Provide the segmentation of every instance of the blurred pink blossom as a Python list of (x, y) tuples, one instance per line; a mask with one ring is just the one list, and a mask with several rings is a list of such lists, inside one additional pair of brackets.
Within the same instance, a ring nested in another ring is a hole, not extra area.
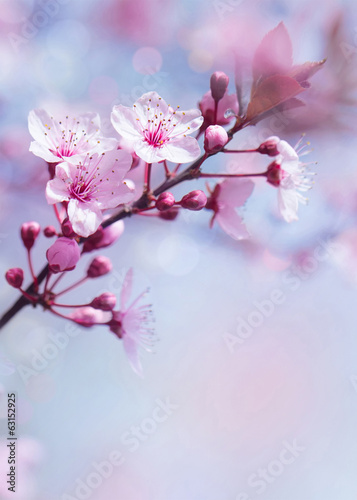
[(227, 234), (236, 240), (247, 238), (249, 235), (242, 219), (236, 209), (242, 207), (252, 193), (254, 188), (254, 184), (250, 179), (229, 178), (217, 184), (207, 202), (206, 208), (213, 210), (214, 214), (211, 220), (211, 227), (215, 220)]
[(149, 351), (153, 344), (154, 338), (154, 333), (150, 324), (152, 322), (150, 304), (139, 305), (140, 300), (146, 295), (147, 290), (138, 296), (130, 306), (126, 306), (132, 290), (133, 270), (130, 268), (125, 277), (120, 298), (120, 311), (113, 311), (113, 316), (111, 321), (109, 322), (110, 330), (123, 340), (123, 346), (132, 367), (137, 374), (142, 375), (142, 366), (139, 357), (138, 352), (139, 346)]

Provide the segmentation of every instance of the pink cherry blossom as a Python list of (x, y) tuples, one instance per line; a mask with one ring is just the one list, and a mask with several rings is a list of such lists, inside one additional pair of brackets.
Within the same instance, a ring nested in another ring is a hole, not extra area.
[(127, 303), (132, 291), (133, 271), (131, 268), (125, 276), (120, 298), (120, 311), (113, 311), (113, 316), (111, 321), (109, 322), (110, 330), (122, 339), (124, 349), (128, 357), (130, 363), (135, 372), (140, 375), (142, 374), (142, 367), (138, 353), (139, 347), (143, 347), (145, 350), (150, 351), (150, 347), (153, 345), (154, 335), (153, 331), (150, 326), (150, 322), (152, 322), (150, 305), (137, 305), (147, 292), (145, 291), (137, 297), (131, 305), (127, 307)]
[(68, 201), (68, 216), (74, 230), (78, 235), (86, 237), (92, 234), (97, 230), (103, 219), (102, 210), (116, 207), (121, 204), (130, 202), (133, 198), (132, 189), (122, 180), (130, 168), (132, 159), (130, 154), (121, 150), (115, 150), (99, 155), (95, 153), (92, 157), (88, 154), (75, 162), (62, 162), (56, 166), (56, 177), (52, 180), (48, 181), (46, 189), (46, 196), (48, 203), (53, 204), (64, 201)]
[(48, 162), (56, 162), (68, 159), (73, 156), (79, 155), (100, 153), (114, 149), (119, 144), (116, 139), (103, 137), (100, 128), (100, 118), (98, 114), (94, 113), (89, 113), (78, 115), (75, 117), (66, 116), (60, 119), (56, 119), (44, 110), (38, 109), (30, 111), (28, 122), (29, 130), (34, 140), (30, 146), (30, 151)]
[(307, 203), (307, 199), (299, 191), (305, 192), (313, 187), (311, 180), (307, 175), (314, 175), (305, 171), (307, 164), (300, 162), (298, 152), (296, 149), (299, 145), (300, 141), (294, 149), (290, 144), (283, 140), (279, 140), (276, 146), (279, 153), (275, 161), (269, 164), (267, 178), (268, 182), (278, 188), (278, 202), (279, 210), (282, 216), (288, 223), (298, 219), (297, 215), (299, 202), (305, 204)]
[[(239, 110), (238, 100), (236, 94), (229, 95), (227, 90), (222, 99), (218, 102), (217, 115), (217, 123), (214, 122), (214, 118), (215, 102), (212, 96), (211, 91), (208, 91), (203, 97), (199, 104), (200, 109), (204, 117), (205, 123), (205, 127), (213, 124), (222, 125), (228, 125), (235, 115), (237, 115)], [(226, 118), (225, 113), (230, 110), (234, 111), (232, 115)]]
[(211, 220), (211, 227), (215, 220), (227, 234), (236, 240), (247, 238), (249, 235), (242, 219), (236, 209), (242, 207), (251, 194), (254, 188), (254, 184), (250, 179), (229, 178), (216, 185), (215, 188), (207, 202), (206, 208), (214, 210), (214, 214)]
[(166, 159), (173, 162), (184, 163), (195, 160), (200, 154), (200, 148), (197, 140), (188, 135), (200, 128), (203, 121), (200, 111), (196, 109), (186, 111), (174, 110), (155, 92), (148, 92), (138, 99), (132, 108), (119, 105), (114, 107), (111, 117), (113, 125), (119, 134), (130, 144), (137, 155), (148, 163), (159, 162)]

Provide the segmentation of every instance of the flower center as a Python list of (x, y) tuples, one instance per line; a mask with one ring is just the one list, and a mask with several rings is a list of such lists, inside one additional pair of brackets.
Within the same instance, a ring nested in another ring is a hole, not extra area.
[(64, 121), (59, 121), (55, 127), (55, 131), (51, 131), (51, 127), (44, 125), (50, 133), (46, 133), (52, 144), (51, 152), (61, 159), (64, 156), (69, 157), (81, 152), (83, 152), (87, 143), (87, 134), (85, 130), (79, 128), (80, 122), (74, 118), (70, 119), (67, 115)]
[(147, 127), (144, 131), (144, 140), (150, 145), (156, 148), (160, 148), (161, 147), (170, 140), (168, 136), (169, 134), (169, 130), (166, 125), (165, 121), (167, 120), (163, 119), (159, 121), (153, 120), (149, 120)]
[(99, 164), (103, 157), (103, 154), (99, 160), (91, 164), (92, 157), (87, 156), (84, 160), (77, 165), (77, 172), (69, 188), (69, 193), (71, 198), (74, 198), (82, 202), (87, 202), (91, 200), (98, 191), (98, 183), (104, 182), (99, 173)]

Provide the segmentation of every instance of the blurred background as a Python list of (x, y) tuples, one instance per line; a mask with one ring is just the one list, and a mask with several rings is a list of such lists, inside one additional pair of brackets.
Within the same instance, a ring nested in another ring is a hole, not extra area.
[[(47, 313), (28, 308), (16, 316), (0, 334), (0, 422), (3, 432), (0, 444), (0, 498), (22, 500), (251, 500), (309, 500), (356, 499), (357, 340), (356, 335), (357, 226), (356, 139), (357, 15), (355, 1), (289, 0), (42, 0), (0, 0), (0, 230), (1, 274), (11, 267), (27, 268), (18, 230), (22, 222), (35, 219), (44, 226), (56, 222), (43, 194), (48, 173), (45, 162), (29, 153), (28, 112), (41, 106), (51, 113), (95, 111), (100, 113), (106, 134), (115, 136), (108, 117), (114, 104), (130, 105), (143, 93), (153, 89), (173, 105), (193, 109), (208, 89), (211, 72), (221, 69), (231, 76), (230, 91), (234, 92), (234, 57), (248, 65), (263, 35), (283, 20), (293, 40), (295, 63), (327, 57), (326, 66), (312, 80), (312, 88), (303, 95), (307, 107), (268, 119), (233, 139), (235, 147), (258, 144), (269, 135), (278, 135), (294, 145), (304, 132), (313, 149), (306, 161), (313, 161), (317, 176), (307, 207), (300, 207), (299, 221), (287, 225), (278, 214), (276, 190), (259, 181), (243, 215), (252, 238), (243, 242), (232, 241), (219, 227), (208, 228), (210, 213), (185, 213), (173, 222), (143, 217), (130, 219), (120, 240), (104, 253), (113, 259), (114, 273), (71, 295), (74, 301), (87, 298), (103, 290), (119, 293), (127, 268), (134, 267), (133, 298), (149, 286), (159, 340), (153, 354), (143, 354), (144, 379), (134, 375), (117, 338), (103, 329), (76, 329)], [(17, 493), (7, 491), (7, 393), (17, 393)], [(215, 157), (208, 164), (208, 171), (251, 167), (251, 157)], [(50, 241), (42, 237), (36, 243), (34, 258), (36, 271), (42, 267)], [(8, 308), (18, 295), (4, 281), (0, 291), (2, 310)], [(80, 277), (88, 259), (73, 273)]]

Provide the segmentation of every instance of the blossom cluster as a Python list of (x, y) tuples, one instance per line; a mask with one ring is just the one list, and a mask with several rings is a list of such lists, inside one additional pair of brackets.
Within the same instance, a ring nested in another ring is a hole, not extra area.
[[(56, 238), (46, 253), (48, 264), (38, 275), (34, 272), (31, 254), (33, 246), (41, 231), (40, 225), (35, 220), (21, 225), (21, 237), (27, 252), (32, 284), (25, 290), (23, 286), (24, 274), (22, 268), (12, 268), (5, 273), (8, 283), (22, 292), (22, 297), (2, 319), (1, 327), (26, 303), (40, 306), (56, 315), (86, 327), (102, 324), (123, 341), (124, 348), (135, 371), (142, 372), (137, 347), (151, 348), (155, 339), (150, 306), (141, 304), (145, 291), (128, 307), (134, 271), (129, 270), (124, 280), (118, 308), (116, 296), (109, 292), (103, 293), (86, 304), (63, 304), (58, 298), (89, 280), (99, 278), (111, 271), (112, 264), (106, 256), (96, 256), (91, 262), (84, 277), (67, 288), (58, 291), (62, 277), (75, 269), (82, 255), (112, 245), (122, 235), (124, 228), (123, 220), (130, 215), (150, 215), (173, 221), (181, 210), (200, 211), (204, 209), (211, 212), (210, 226), (216, 222), (228, 235), (237, 240), (249, 237), (242, 216), (242, 209), (254, 190), (255, 183), (264, 180), (271, 186), (278, 189), (278, 205), (282, 218), (289, 222), (297, 220), (299, 202), (306, 203), (306, 198), (301, 193), (311, 188), (311, 179), (306, 173), (307, 164), (301, 161), (303, 148), (300, 143), (294, 148), (284, 140), (274, 136), (269, 137), (254, 149), (230, 149), (229, 144), (241, 130), (258, 122), (287, 103), (292, 107), (296, 96), (308, 87), (308, 80), (320, 67), (322, 63), (309, 63), (295, 67), (290, 60), (285, 64), (279, 62), (271, 49), (279, 42), (285, 43), (289, 52), (289, 39), (284, 26), (281, 24), (266, 36), (256, 53), (253, 63), (253, 79), (248, 107), (243, 105), (240, 92), (229, 93), (229, 76), (218, 70), (210, 77), (210, 90), (204, 94), (197, 107), (186, 111), (171, 106), (155, 91), (144, 93), (131, 107), (117, 105), (112, 109), (111, 120), (116, 136), (106, 137), (102, 129), (100, 117), (94, 113), (53, 117), (46, 110), (37, 109), (30, 112), (28, 122), (33, 140), (29, 148), (32, 153), (47, 162), (49, 175), (45, 193), (48, 204), (53, 206), (57, 224), (42, 228), (45, 238)], [(269, 161), (264, 172), (213, 173), (205, 171), (205, 164), (219, 153), (265, 155)], [(179, 200), (172, 191), (177, 184), (198, 179), (216, 182), (203, 189), (188, 190)], [(160, 172), (164, 180), (156, 187), (152, 186), (152, 169)], [(68, 316), (61, 313), (62, 308), (74, 308)]]

